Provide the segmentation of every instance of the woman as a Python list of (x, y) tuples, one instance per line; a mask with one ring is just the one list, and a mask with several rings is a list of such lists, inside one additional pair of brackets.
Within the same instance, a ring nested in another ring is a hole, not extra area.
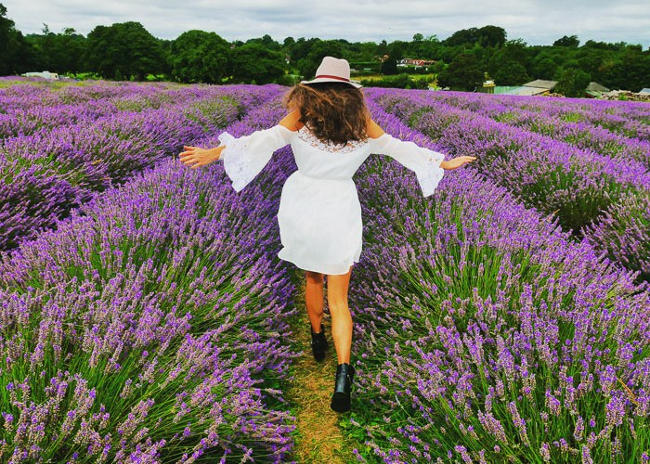
[(472, 161), (475, 157), (461, 156), (445, 162), (443, 154), (393, 137), (383, 131), (371, 118), (358, 83), (351, 81), (348, 60), (325, 56), (317, 70), (315, 79), (298, 83), (284, 97), (283, 104), (290, 112), (276, 126), (237, 138), (225, 131), (219, 136), (220, 146), (208, 149), (186, 146), (180, 156), (182, 162), (193, 168), (221, 160), (235, 190), (240, 191), (261, 171), (276, 150), (290, 143), (299, 169), (290, 175), (283, 186), (277, 215), (282, 248), (278, 253), (279, 258), (293, 263), (306, 272), (306, 306), (311, 325), (312, 351), (316, 360), (321, 361), (328, 346), (323, 327), (323, 286), (326, 275), (328, 290), (328, 304), (332, 321), (332, 333), (338, 360), (331, 408), (338, 412), (348, 411), (350, 407), (350, 391), (355, 371), (349, 360), (353, 328), (348, 303), (348, 287), (352, 266), (359, 261), (362, 244), (362, 222), (360, 205), (352, 175), (371, 153), (385, 153), (415, 172), (424, 196), (432, 195), (443, 175), (444, 170), (452, 170)]

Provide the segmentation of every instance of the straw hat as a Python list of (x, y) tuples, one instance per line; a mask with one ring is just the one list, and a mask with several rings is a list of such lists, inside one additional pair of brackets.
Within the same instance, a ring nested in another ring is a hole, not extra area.
[(333, 56), (324, 56), (318, 68), (317, 67), (315, 78), (309, 81), (301, 81), (302, 84), (308, 84), (324, 82), (344, 82), (356, 88), (362, 87), (362, 85), (356, 81), (350, 80), (350, 67), (348, 62), (346, 59), (331, 57)]

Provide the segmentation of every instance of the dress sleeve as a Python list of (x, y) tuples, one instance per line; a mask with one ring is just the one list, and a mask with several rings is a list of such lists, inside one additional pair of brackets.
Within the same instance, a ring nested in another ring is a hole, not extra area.
[(415, 172), (417, 178), (424, 197), (432, 195), (438, 185), (444, 174), (444, 169), (440, 167), (441, 162), (444, 161), (445, 155), (444, 154), (418, 145), (411, 141), (403, 141), (394, 137), (387, 133), (383, 133), (379, 138), (370, 138), (370, 152), (384, 154), (394, 159), (407, 168)]
[(259, 130), (247, 135), (236, 138), (225, 130), (218, 137), (220, 145), (225, 145), (218, 160), (223, 161), (226, 174), (230, 179), (234, 190), (238, 192), (254, 179), (270, 160), (274, 152), (289, 143), (294, 132), (283, 125), (278, 124), (270, 128)]

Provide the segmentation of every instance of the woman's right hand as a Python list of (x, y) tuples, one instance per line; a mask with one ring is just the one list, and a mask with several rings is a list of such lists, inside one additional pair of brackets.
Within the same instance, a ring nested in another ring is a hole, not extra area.
[(439, 166), (446, 170), (453, 170), (463, 166), (477, 159), (472, 156), (467, 156), (463, 155), (465, 156), (460, 156), (452, 159), (448, 161), (442, 161)]
[(206, 149), (198, 147), (188, 146), (184, 146), (185, 151), (181, 152), (179, 155), (181, 162), (193, 168), (209, 164), (219, 159), (225, 145), (221, 145), (211, 149)]

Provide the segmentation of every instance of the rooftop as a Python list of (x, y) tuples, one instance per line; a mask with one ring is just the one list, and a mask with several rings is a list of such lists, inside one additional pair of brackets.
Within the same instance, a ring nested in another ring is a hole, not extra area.
[(557, 81), (547, 80), (537, 79), (523, 84), (523, 86), (531, 87), (535, 87), (547, 89), (552, 89), (557, 83)]
[(594, 81), (591, 81), (586, 88), (587, 91), (606, 92), (608, 92), (610, 89)]
[(494, 86), (494, 94), (522, 95), (526, 95), (528, 96), (540, 94), (545, 92), (549, 89), (539, 87), (527, 86)]

